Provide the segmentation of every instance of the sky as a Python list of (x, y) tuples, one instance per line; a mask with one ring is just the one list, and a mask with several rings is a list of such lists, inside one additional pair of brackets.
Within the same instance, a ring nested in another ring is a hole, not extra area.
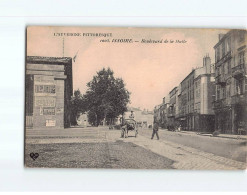
[[(72, 64), (73, 74), (73, 90), (80, 89), (83, 95), (87, 89), (86, 85), (100, 69), (109, 67), (114, 71), (115, 77), (119, 77), (123, 79), (127, 88), (131, 93), (130, 99), (132, 107), (139, 107), (143, 109), (153, 110), (154, 106), (162, 103), (162, 99), (175, 87), (191, 72), (192, 68), (202, 67), (203, 57), (208, 53), (211, 58), (211, 62), (214, 63), (214, 46), (218, 41), (218, 34), (223, 33), (227, 33), (228, 29), (188, 29), (154, 28), (137, 28), (75, 27), (28, 27), (27, 32), (27, 56), (67, 57), (76, 57)], [(83, 36), (83, 33), (111, 33), (112, 37)], [(133, 43), (126, 43), (112, 42), (113, 39), (132, 39)], [(81, 36), (58, 36), (58, 33), (80, 33)], [(143, 43), (142, 40), (146, 41), (151, 40), (162, 40), (162, 43)], [(175, 43), (176, 40), (184, 41), (186, 43)], [(109, 38), (109, 42), (101, 42)], [(169, 41), (166, 44), (165, 40)]]

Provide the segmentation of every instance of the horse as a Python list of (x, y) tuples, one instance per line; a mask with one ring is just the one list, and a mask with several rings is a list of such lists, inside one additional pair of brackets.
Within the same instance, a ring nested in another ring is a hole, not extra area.
[(129, 120), (126, 120), (124, 125), (123, 125), (121, 129), (122, 129), (121, 135), (122, 139), (123, 137), (127, 138), (128, 136), (128, 131), (130, 130), (132, 130), (130, 131), (135, 130), (135, 137), (136, 137), (138, 132), (137, 131), (136, 121), (132, 119), (127, 119)]

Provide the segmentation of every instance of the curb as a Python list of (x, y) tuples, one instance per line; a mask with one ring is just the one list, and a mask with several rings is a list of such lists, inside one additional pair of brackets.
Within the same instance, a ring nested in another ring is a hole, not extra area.
[[(191, 132), (191, 134), (203, 136), (213, 137), (224, 138), (232, 139), (241, 140), (247, 140), (247, 138), (243, 137), (240, 137), (240, 135), (235, 135), (238, 137), (230, 137), (222, 135), (213, 136), (212, 134), (205, 134), (201, 133)], [(179, 132), (181, 133), (190, 134), (190, 133), (183, 131), (184, 132)]]

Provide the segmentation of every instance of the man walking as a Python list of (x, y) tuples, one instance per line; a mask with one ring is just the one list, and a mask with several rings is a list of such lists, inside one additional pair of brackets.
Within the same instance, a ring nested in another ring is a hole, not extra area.
[(159, 129), (159, 125), (157, 121), (154, 121), (153, 130), (152, 137), (151, 138), (152, 140), (154, 136), (156, 133), (157, 139), (158, 140), (159, 140), (158, 129)]

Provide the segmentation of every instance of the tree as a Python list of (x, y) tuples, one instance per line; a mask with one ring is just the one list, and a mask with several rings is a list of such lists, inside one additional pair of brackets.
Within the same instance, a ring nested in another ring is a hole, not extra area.
[(74, 91), (74, 95), (71, 99), (71, 123), (72, 125), (76, 125), (77, 123), (78, 113), (81, 112), (83, 113), (87, 111), (87, 102), (85, 98), (81, 93), (79, 89)]
[(114, 78), (114, 72), (109, 68), (104, 68), (99, 71), (87, 85), (88, 89), (83, 97), (87, 105), (88, 115), (89, 121), (93, 124), (98, 125), (104, 119), (112, 121), (115, 118), (127, 111), (127, 105), (130, 101), (130, 92), (125, 88), (125, 84), (121, 78)]

